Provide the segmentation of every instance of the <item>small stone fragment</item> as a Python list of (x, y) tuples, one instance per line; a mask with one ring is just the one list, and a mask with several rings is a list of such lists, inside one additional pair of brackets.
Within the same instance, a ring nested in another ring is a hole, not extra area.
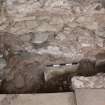
[(32, 43), (35, 44), (41, 44), (47, 41), (48, 39), (49, 34), (48, 33), (38, 32), (39, 33), (35, 33), (34, 37), (32, 39)]
[(48, 40), (52, 40), (50, 39), (54, 37), (51, 37), (55, 34), (51, 32), (35, 32), (37, 33), (33, 34), (32, 39), (32, 43), (35, 44), (41, 44), (48, 41)]

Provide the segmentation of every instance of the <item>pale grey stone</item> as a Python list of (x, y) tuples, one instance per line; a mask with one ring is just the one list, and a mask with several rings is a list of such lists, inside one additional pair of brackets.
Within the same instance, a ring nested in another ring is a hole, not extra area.
[(87, 77), (81, 76), (76, 76), (72, 78), (72, 86), (74, 89), (79, 88), (91, 88), (89, 89), (93, 88), (91, 89), (95, 88), (99, 88), (97, 89), (101, 88), (105, 88), (105, 74), (100, 73), (94, 76)]
[(71, 93), (59, 93), (45, 94), (35, 94), (37, 95), (33, 94), (24, 94), (26, 95), (22, 94), (14, 95), (15, 94), (11, 95), (5, 95), (7, 94), (3, 95), (0, 95), (0, 105), (36, 105), (34, 104), (41, 105), (50, 105), (48, 104), (53, 105), (62, 105), (60, 104), (65, 105), (76, 105), (75, 103), (74, 94), (70, 92)]
[[(9, 32), (14, 33), (21, 39), (25, 42), (26, 42), (30, 41), (30, 36), (26, 35), (25, 37), (25, 33), (36, 33), (34, 38), (32, 38), (32, 43), (37, 44), (41, 44), (41, 48), (46, 47), (42, 45), (43, 43), (49, 41), (52, 46), (54, 46), (53, 45), (57, 47), (59, 46), (60, 51), (57, 55), (68, 57), (74, 59), (80, 59), (84, 57), (88, 52), (90, 50), (94, 50), (94, 48), (101, 47), (103, 48), (104, 44), (104, 39), (102, 39), (97, 35), (104, 35), (105, 17), (104, 12), (105, 14), (105, 10), (100, 8), (100, 10), (95, 9), (97, 5), (102, 5), (97, 1), (99, 0), (91, 0), (93, 1), (85, 0), (86, 1), (80, 0), (52, 0), (29, 0), (31, 1), (23, 0), (6, 0), (6, 16), (2, 15), (1, 17), (3, 20), (2, 25), (3, 23), (4, 28), (1, 27), (3, 30), (8, 29)], [(51, 36), (46, 33), (46, 31), (51, 32), (55, 32), (57, 36), (54, 40), (49, 40), (49, 36)], [(25, 49), (30, 52), (34, 50), (34, 48), (33, 48), (26, 43), (25, 45)], [(43, 50), (43, 52), (49, 52), (49, 47), (47, 51)], [(38, 53), (39, 53), (39, 50), (34, 51)], [(20, 34), (24, 36), (21, 36), (21, 37), (17, 34)], [(50, 53), (51, 55), (56, 54), (54, 53)], [(104, 29), (103, 30), (103, 31), (100, 30)]]
[(77, 105), (104, 105), (105, 101), (105, 89), (77, 89), (75, 90), (76, 98)]
[(47, 0), (47, 3), (46, 1), (45, 6), (54, 8), (55, 7), (62, 7), (69, 8), (69, 1), (67, 0), (56, 0), (58, 1), (54, 0)]
[(41, 44), (48, 41), (48, 36), (49, 38), (50, 33), (46, 32), (38, 32), (37, 34), (36, 32), (32, 38), (32, 43), (35, 44)]
[(29, 42), (31, 39), (31, 34), (29, 33), (30, 34), (25, 34), (20, 36), (20, 39), (25, 42)]

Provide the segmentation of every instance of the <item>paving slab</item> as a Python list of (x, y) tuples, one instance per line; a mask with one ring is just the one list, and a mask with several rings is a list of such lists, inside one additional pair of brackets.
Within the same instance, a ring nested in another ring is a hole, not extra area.
[(59, 93), (45, 94), (13, 94), (9, 95), (11, 94), (0, 95), (0, 105), (75, 105), (74, 94), (70, 92), (71, 93)]
[(75, 92), (76, 97), (77, 105), (105, 105), (105, 89), (76, 89)]

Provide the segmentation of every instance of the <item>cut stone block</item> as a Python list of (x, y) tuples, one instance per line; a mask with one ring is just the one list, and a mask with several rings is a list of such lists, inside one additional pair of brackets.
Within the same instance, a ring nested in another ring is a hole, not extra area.
[(105, 105), (105, 89), (76, 89), (75, 91), (76, 97), (77, 105)]
[(6, 95), (0, 95), (0, 105), (75, 105), (74, 101), (74, 97), (73, 93), (53, 93), (51, 94), (16, 94), (12, 95), (14, 94), (11, 95), (7, 94), (9, 95), (4, 94)]

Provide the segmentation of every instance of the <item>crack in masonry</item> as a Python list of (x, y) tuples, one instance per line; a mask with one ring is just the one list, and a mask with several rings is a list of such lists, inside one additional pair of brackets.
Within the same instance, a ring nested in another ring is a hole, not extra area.
[(77, 99), (76, 94), (74, 89), (73, 95), (74, 93), (74, 101), (75, 105), (77, 105)]

